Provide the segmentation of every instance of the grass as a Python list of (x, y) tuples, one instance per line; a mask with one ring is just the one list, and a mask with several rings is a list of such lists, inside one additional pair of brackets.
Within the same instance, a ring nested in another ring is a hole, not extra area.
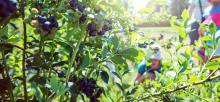
[(143, 34), (145, 39), (146, 38), (151, 38), (149, 39), (155, 38), (159, 38), (160, 34), (164, 35), (165, 39), (169, 38), (173, 36), (177, 35), (177, 32), (170, 27), (140, 27), (139, 29), (138, 27), (138, 32), (144, 33)]

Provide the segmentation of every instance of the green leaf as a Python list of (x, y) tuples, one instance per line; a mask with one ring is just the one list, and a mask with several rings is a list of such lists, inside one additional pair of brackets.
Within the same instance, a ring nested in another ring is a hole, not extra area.
[(117, 83), (116, 82), (117, 87), (123, 92), (124, 92), (124, 90), (121, 84)]
[(137, 50), (134, 48), (128, 48), (123, 50), (120, 52), (120, 56), (121, 55), (126, 59), (133, 61), (135, 61), (135, 57), (139, 56), (138, 55), (138, 50)]
[(9, 42), (13, 42), (14, 43), (19, 42), (19, 39), (14, 37), (12, 38), (11, 38), (7, 41)]
[(129, 73), (130, 71), (131, 70), (127, 70), (121, 75), (123, 76)]
[(107, 55), (108, 51), (108, 46), (103, 46), (101, 54), (104, 59)]
[(186, 9), (184, 9), (181, 15), (181, 16), (183, 20), (187, 20), (189, 17), (189, 11)]
[(114, 62), (112, 63), (118, 64), (119, 64), (119, 65), (124, 63), (125, 61), (122, 57), (118, 56), (115, 56), (110, 59)]
[(192, 83), (196, 82), (200, 80), (198, 77), (193, 75), (193, 76), (190, 77), (189, 82)]
[(212, 37), (210, 36), (205, 36), (200, 39), (203, 41), (207, 41), (212, 40)]
[(135, 93), (136, 92), (136, 88), (133, 88), (127, 91), (127, 95), (131, 95)]
[(184, 39), (186, 38), (186, 34), (184, 29), (182, 27), (178, 27), (178, 29), (177, 29), (181, 38)]
[(107, 72), (103, 70), (100, 74), (101, 74), (101, 78), (104, 82), (108, 84), (109, 78), (109, 76)]
[(43, 102), (43, 94), (40, 88), (39, 89), (39, 85), (38, 87), (34, 82), (32, 85), (32, 90), (34, 94), (39, 102)]
[(214, 70), (220, 67), (220, 63), (217, 61), (210, 61), (212, 62), (208, 62), (206, 66), (206, 69), (209, 70)]
[(178, 74), (185, 72), (189, 64), (189, 61), (187, 59), (186, 62), (185, 60), (183, 64), (182, 62), (182, 65), (180, 66), (182, 66), (178, 72)]
[(57, 77), (51, 77), (49, 80), (48, 82), (47, 80), (47, 84), (50, 85), (48, 87), (52, 89), (56, 94), (58, 96), (60, 96), (64, 94), (67, 90), (65, 87), (65, 84), (64, 86), (65, 83), (62, 83), (58, 81), (59, 80), (55, 78)]
[(0, 29), (0, 35), (3, 34), (7, 34), (8, 30), (8, 26), (4, 26), (6, 27)]
[(215, 34), (215, 33), (217, 29), (216, 25), (213, 23), (212, 22), (209, 26), (209, 31), (210, 29), (211, 34)]
[(116, 72), (111, 72), (116, 76), (121, 80), (121, 76)]
[(92, 55), (88, 52), (89, 53), (85, 56), (84, 56), (82, 64), (81, 63), (80, 68), (84, 68), (90, 65), (92, 62), (91, 57), (92, 59)]
[(112, 47), (111, 48), (115, 50), (117, 49), (119, 44), (119, 40), (116, 36), (112, 36), (109, 40), (111, 46), (112, 44)]

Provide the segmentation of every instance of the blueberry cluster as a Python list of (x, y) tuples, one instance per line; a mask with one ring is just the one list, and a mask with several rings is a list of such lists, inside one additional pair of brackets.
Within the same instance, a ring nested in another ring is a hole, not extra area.
[(83, 93), (88, 97), (89, 97), (91, 102), (98, 102), (98, 99), (102, 93), (103, 92), (101, 88), (97, 85), (96, 80), (87, 78), (83, 78), (76, 81), (76, 86), (78, 90), (79, 91)]
[(147, 41), (149, 42), (145, 41), (144, 43), (138, 43), (138, 47), (141, 48), (148, 48), (146, 47), (150, 46), (154, 44), (154, 41)]
[(79, 10), (78, 11), (82, 14), (81, 15), (79, 19), (79, 24), (83, 24), (87, 19), (87, 15), (83, 14), (86, 8), (86, 6), (81, 3), (77, 0), (70, 0), (69, 4), (71, 8), (75, 11)]
[[(103, 24), (96, 24), (96, 21), (98, 20), (94, 19), (93, 18), (93, 22), (90, 22), (87, 26), (87, 32), (90, 36), (103, 35), (108, 31), (112, 30), (112, 26), (108, 26), (112, 24), (112, 20), (110, 19), (106, 19), (104, 22), (104, 26)], [(81, 24), (85, 23), (88, 17), (84, 12), (86, 8), (86, 6), (82, 4), (82, 3), (77, 0), (70, 0), (69, 4), (71, 8), (75, 11), (79, 11), (81, 14), (80, 18), (79, 19), (79, 24)], [(97, 26), (99, 25), (103, 25), (102, 27)], [(93, 14), (96, 15), (98, 14)], [(97, 11), (96, 13), (98, 13)]]
[(38, 23), (37, 29), (40, 31), (41, 31), (42, 34), (46, 34), (46, 35), (55, 33), (55, 31), (56, 31), (58, 27), (58, 23), (57, 19), (53, 16), (48, 17), (48, 18), (44, 16), (37, 16), (36, 19)]
[(93, 22), (92, 22), (87, 25), (87, 33), (91, 36), (96, 36), (98, 34), (99, 35), (103, 35), (108, 31), (112, 30), (112, 26), (107, 26), (110, 25), (111, 25), (111, 21), (110, 20), (106, 20), (105, 24), (102, 26), (100, 30), (98, 30), (97, 24)]
[(86, 6), (82, 4), (79, 3), (78, 0), (71, 0), (69, 3), (72, 9), (74, 10), (78, 10), (80, 12), (84, 12), (84, 11), (86, 8)]
[(15, 3), (10, 0), (0, 0), (0, 22), (2, 22), (8, 19), (12, 14), (16, 13), (17, 8), (16, 7), (16, 3)]

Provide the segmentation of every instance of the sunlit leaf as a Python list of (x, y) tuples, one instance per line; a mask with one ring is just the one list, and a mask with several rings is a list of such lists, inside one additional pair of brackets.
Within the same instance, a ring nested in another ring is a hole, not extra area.
[(206, 69), (210, 70), (214, 70), (220, 67), (220, 63), (217, 61), (210, 61), (212, 62), (208, 62), (206, 66)]
[(185, 20), (187, 20), (189, 17), (189, 11), (186, 9), (184, 9), (181, 15), (181, 17)]
[(192, 83), (196, 82), (200, 80), (198, 77), (193, 75), (194, 76), (190, 76), (189, 82)]

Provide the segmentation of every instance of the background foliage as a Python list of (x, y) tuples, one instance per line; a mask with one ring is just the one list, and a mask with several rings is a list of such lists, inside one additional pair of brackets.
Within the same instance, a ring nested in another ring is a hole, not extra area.
[[(178, 35), (171, 38), (162, 43), (163, 55), (163, 68), (162, 73), (157, 73), (157, 79), (154, 81), (146, 80), (144, 84), (135, 85), (133, 81), (136, 73), (133, 67), (143, 59), (150, 51), (151, 39), (141, 39), (148, 43), (148, 49), (142, 49), (137, 47), (137, 43), (138, 33), (134, 30), (133, 23), (134, 19), (129, 10), (129, 3), (125, 0), (80, 0), (76, 2), (80, 5), (85, 7), (84, 11), (73, 5), (71, 5), (69, 0), (26, 0), (19, 0), (17, 3), (17, 12), (12, 15), (17, 14), (15, 19), (11, 14), (7, 22), (1, 23), (0, 36), (0, 62), (1, 60), (0, 69), (1, 76), (0, 83), (0, 100), (7, 101), (18, 101), (60, 102), (89, 101), (94, 102), (101, 101), (111, 102), (151, 100), (152, 101), (219, 101), (220, 86), (219, 81), (219, 73), (220, 59), (210, 60), (204, 65), (197, 64), (189, 58), (194, 57), (196, 62), (201, 60), (194, 49), (199, 48), (207, 40), (213, 40), (212, 37), (205, 37), (195, 46), (190, 46), (186, 45), (187, 39), (189, 32), (186, 25), (189, 19), (189, 14), (185, 10), (181, 15), (181, 20), (177, 20), (177, 17), (172, 17), (170, 26), (178, 32)], [(35, 25), (39, 20), (35, 18), (39, 16), (44, 16), (48, 18), (54, 16), (58, 22), (59, 26), (50, 28), (49, 32), (45, 32), (44, 25), (39, 24)], [(107, 31), (104, 35), (95, 33), (90, 33), (91, 29), (97, 32), (101, 30), (105, 24), (113, 29)], [(214, 32), (216, 27), (212, 25), (207, 27), (207, 31)], [(115, 66), (115, 70), (112, 70), (104, 63), (109, 62)], [(159, 39), (155, 39), (152, 43), (158, 43)], [(87, 26), (93, 22), (96, 26)], [(145, 12), (154, 12), (149, 9)], [(211, 74), (206, 72), (213, 70)], [(111, 22), (106, 23), (110, 18)], [(74, 4), (76, 0), (71, 0)], [(152, 2), (152, 6), (157, 4)], [(220, 42), (216, 42), (215, 46)], [(83, 18), (86, 14), (86, 19)], [(163, 6), (165, 7), (167, 11), (167, 6)]]

